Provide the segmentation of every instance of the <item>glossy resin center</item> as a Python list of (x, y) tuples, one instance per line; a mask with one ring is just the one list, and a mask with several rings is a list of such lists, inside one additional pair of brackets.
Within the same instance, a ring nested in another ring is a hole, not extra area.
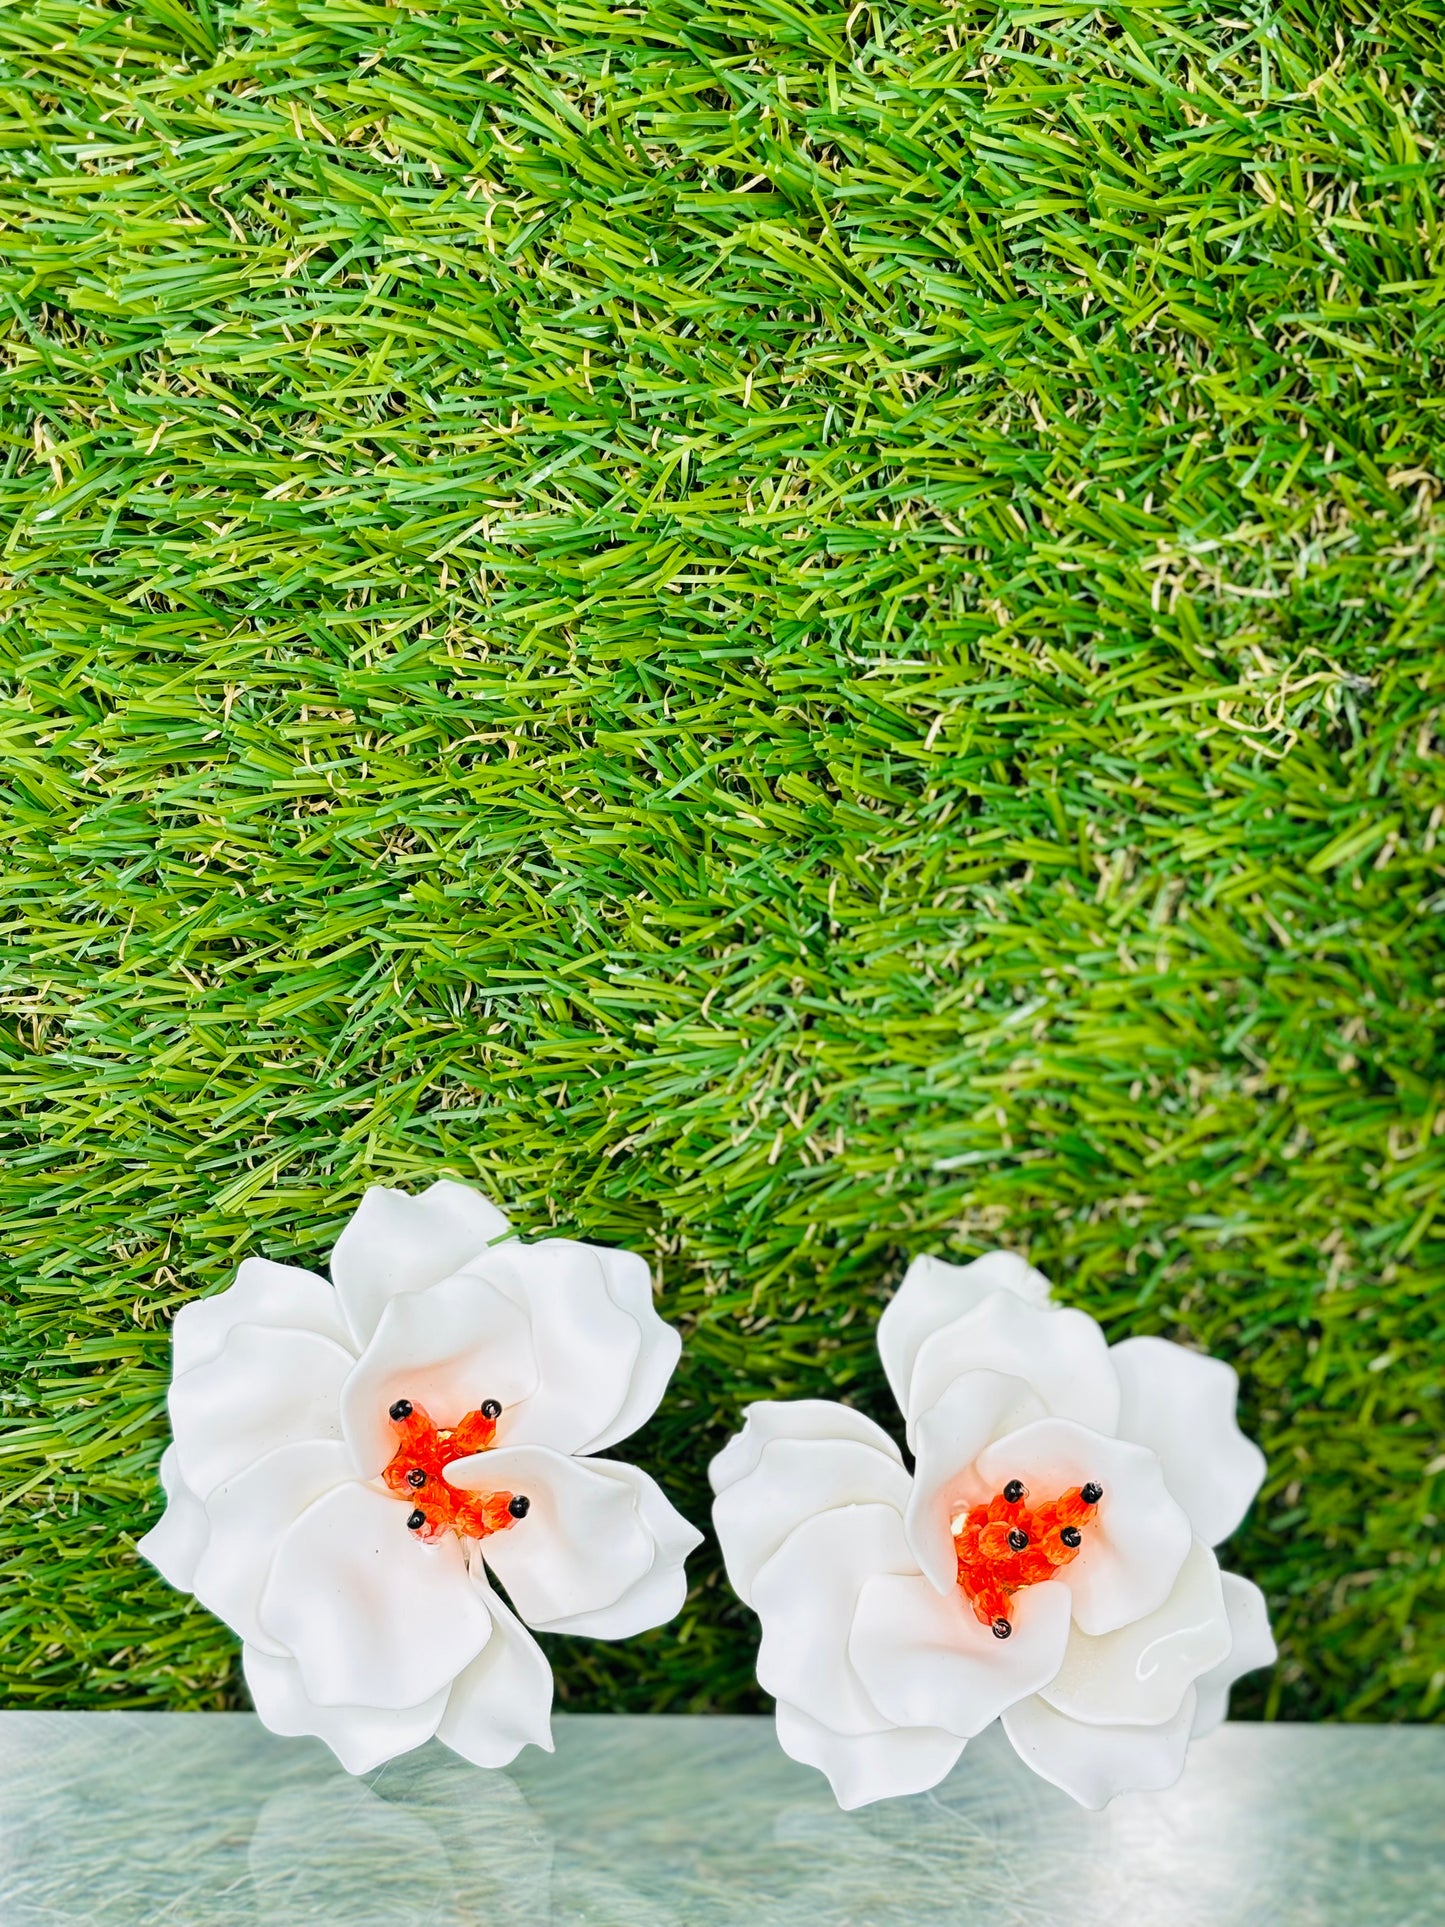
[(1057, 1498), (1030, 1507), (1027, 1486), (1015, 1478), (987, 1503), (975, 1506), (952, 1522), (958, 1565), (958, 1581), (979, 1621), (1003, 1639), (1012, 1633), (1012, 1596), (1023, 1587), (1047, 1580), (1076, 1557), (1084, 1542), (1082, 1533), (1095, 1519), (1103, 1488), (1092, 1482), (1070, 1489)]
[(382, 1475), (387, 1488), (409, 1503), (408, 1525), (422, 1541), (433, 1542), (449, 1529), (466, 1538), (480, 1539), (508, 1528), (527, 1514), (531, 1504), (527, 1496), (508, 1492), (480, 1493), (462, 1490), (448, 1483), (443, 1469), (452, 1462), (487, 1450), (493, 1444), (501, 1406), (494, 1400), (485, 1401), (478, 1410), (467, 1413), (452, 1430), (438, 1429), (421, 1405), (401, 1398), (389, 1408), (389, 1419), (398, 1438), (397, 1450)]

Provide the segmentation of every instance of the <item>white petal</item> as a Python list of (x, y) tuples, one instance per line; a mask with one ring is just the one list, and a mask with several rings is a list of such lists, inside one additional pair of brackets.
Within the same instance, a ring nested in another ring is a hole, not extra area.
[(884, 1503), (901, 1512), (908, 1502), (911, 1481), (896, 1457), (856, 1438), (791, 1438), (776, 1435), (765, 1444), (752, 1472), (722, 1490), (713, 1505), (713, 1520), (732, 1589), (748, 1604), (755, 1575), (803, 1520), (842, 1505)]
[(1197, 1709), (1192, 1733), (1198, 1738), (1214, 1730), (1226, 1718), (1229, 1692), (1236, 1680), (1248, 1672), (1273, 1665), (1279, 1655), (1270, 1627), (1267, 1604), (1258, 1586), (1238, 1575), (1223, 1571), (1220, 1576), (1231, 1636), (1231, 1650), (1225, 1659), (1196, 1681)]
[(1013, 1596), (1013, 1634), (1002, 1641), (978, 1621), (960, 1587), (945, 1597), (922, 1574), (874, 1576), (862, 1588), (849, 1641), (849, 1657), (871, 1700), (888, 1719), (900, 1725), (936, 1725), (964, 1739), (973, 1737), (1017, 1700), (1031, 1694), (1053, 1677), (1063, 1658), (1070, 1631), (1070, 1596), (1056, 1581), (1023, 1588)]
[(915, 1571), (897, 1510), (889, 1504), (838, 1507), (799, 1525), (754, 1578), (751, 1602), (763, 1623), (756, 1672), (763, 1689), (844, 1735), (879, 1731), (888, 1724), (867, 1694), (849, 1657), (848, 1642), (860, 1594), (866, 1582), (879, 1573)]
[(613, 1605), (549, 1622), (543, 1630), (580, 1637), (615, 1640), (624, 1639), (665, 1624), (677, 1617), (686, 1601), (689, 1586), (682, 1561), (656, 1560), (647, 1574)]
[(524, 1519), (482, 1541), (482, 1555), (524, 1623), (542, 1631), (622, 1603), (654, 1570), (658, 1543), (639, 1506), (639, 1483), (646, 1475), (613, 1463), (576, 1459), (540, 1446), (501, 1447), (453, 1462), (447, 1469), (448, 1481), (462, 1489), (484, 1493), (505, 1492), (527, 1496), (531, 1506)]
[(492, 1632), (487, 1606), (469, 1580), (460, 1541), (450, 1532), (429, 1546), (408, 1530), (405, 1502), (355, 1482), (334, 1489), (305, 1511), (280, 1541), (261, 1600), (259, 1616), (263, 1630), (296, 1658), (308, 1697), (320, 1705), (364, 1705), (398, 1710), (418, 1705), (442, 1690), (478, 1655)]
[(280, 1447), (214, 1489), (205, 1503), (210, 1535), (206, 1550), (197, 1567), (193, 1588), (197, 1598), (250, 1644), (279, 1658), (287, 1654), (265, 1634), (258, 1617), (259, 1602), (280, 1540), (310, 1504), (352, 1476), (346, 1447), (337, 1441), (307, 1441)]
[(387, 1304), (398, 1295), (423, 1289), (450, 1276), (511, 1229), (498, 1207), (470, 1187), (443, 1179), (418, 1196), (380, 1187), (370, 1187), (334, 1247), (329, 1270), (358, 1351), (368, 1343)]
[(1009, 1434), (1043, 1415), (1042, 1403), (1024, 1380), (990, 1372), (965, 1372), (919, 1419), (915, 1430), (916, 1467), (905, 1518), (910, 1545), (922, 1570), (939, 1591), (948, 1594), (957, 1590), (957, 1554), (951, 1526), (964, 1490), (974, 1488), (966, 1475), (981, 1451), (996, 1438)]
[[(679, 1612), (688, 1592), (684, 1560), (702, 1542), (702, 1535), (675, 1509), (655, 1481), (639, 1469), (625, 1463), (592, 1458), (574, 1461), (602, 1478), (616, 1482), (630, 1493), (636, 1514), (653, 1547), (651, 1566), (612, 1603), (547, 1621), (546, 1631), (613, 1640), (628, 1637), (670, 1621)], [(485, 1556), (497, 1542), (489, 1539), (483, 1549)]]
[(991, 1293), (965, 1314), (934, 1333), (920, 1346), (911, 1379), (906, 1412), (911, 1444), (920, 1417), (965, 1373), (985, 1370), (1024, 1380), (1038, 1397), (1046, 1413), (1078, 1422), (1104, 1434), (1113, 1434), (1118, 1410), (1118, 1387), (1105, 1340), (1097, 1324), (1083, 1312), (1064, 1308), (1038, 1308), (1008, 1289)]
[(1170, 1594), (1193, 1541), (1188, 1520), (1168, 1493), (1157, 1458), (1147, 1449), (1064, 1420), (1046, 1418), (987, 1446), (960, 1485), (960, 1497), (968, 1503), (982, 1503), (1015, 1476), (1024, 1482), (1034, 1503), (1093, 1480), (1103, 1486), (1103, 1497), (1094, 1520), (1083, 1528), (1083, 1546), (1071, 1563), (1058, 1569), (1058, 1579), (1072, 1591), (1075, 1622), (1086, 1634), (1107, 1634), (1159, 1608)]
[(928, 1790), (945, 1778), (963, 1751), (964, 1741), (938, 1728), (891, 1728), (875, 1733), (840, 1735), (788, 1702), (780, 1701), (775, 1712), (779, 1745), (790, 1757), (825, 1772), (840, 1807), (848, 1811), (884, 1798), (908, 1795)]
[(627, 1407), (642, 1351), (642, 1327), (612, 1296), (599, 1248), (556, 1238), (527, 1245), (514, 1242), (490, 1252), (469, 1268), (507, 1297), (529, 1321), (537, 1375), (532, 1392), (515, 1402), (507, 1402), (497, 1428), (499, 1445), (543, 1445), (567, 1454), (591, 1451), (591, 1440), (619, 1435), (614, 1428)]
[(223, 1292), (187, 1303), (177, 1312), (173, 1327), (173, 1377), (217, 1357), (235, 1325), (250, 1324), (308, 1331), (351, 1349), (347, 1327), (334, 1289), (326, 1280), (307, 1270), (255, 1257), (244, 1259), (232, 1284)]
[(160, 1520), (137, 1541), (137, 1549), (171, 1585), (183, 1591), (193, 1591), (194, 1574), (205, 1548), (209, 1530), (204, 1504), (189, 1488), (181, 1475), (175, 1445), (167, 1445), (160, 1460), (159, 1477), (168, 1502)]
[(909, 1389), (918, 1352), (927, 1339), (971, 1310), (992, 1292), (1007, 1289), (1034, 1306), (1043, 1307), (1049, 1303), (1049, 1281), (1016, 1253), (992, 1251), (965, 1265), (954, 1265), (927, 1254), (913, 1259), (898, 1290), (882, 1313), (877, 1330), (877, 1345), (888, 1380), (901, 1411), (908, 1411)]
[(767, 1444), (775, 1438), (806, 1439), (853, 1439), (871, 1446), (901, 1465), (903, 1457), (897, 1445), (878, 1425), (852, 1408), (830, 1400), (761, 1401), (745, 1407), (743, 1427), (713, 1459), (708, 1471), (714, 1492), (719, 1493), (754, 1471)]
[(1236, 1416), (1238, 1376), (1226, 1362), (1155, 1337), (1137, 1337), (1113, 1346), (1110, 1355), (1121, 1386), (1118, 1434), (1151, 1448), (1160, 1459), (1169, 1490), (1188, 1516), (1196, 1536), (1212, 1547), (1228, 1537), (1240, 1523), (1265, 1477), (1266, 1462), (1259, 1447), (1239, 1431)]
[(1003, 1714), (1002, 1724), (1017, 1753), (1031, 1769), (1088, 1808), (1099, 1810), (1118, 1794), (1127, 1791), (1159, 1791), (1173, 1785), (1183, 1771), (1196, 1697), (1190, 1688), (1178, 1713), (1170, 1721), (1154, 1726), (1087, 1726), (1053, 1710), (1038, 1695), (1022, 1701)]
[(601, 1475), (624, 1481), (632, 1489), (639, 1516), (655, 1547), (651, 1569), (613, 1604), (549, 1622), (549, 1631), (588, 1637), (614, 1639), (625, 1638), (666, 1623), (678, 1615), (688, 1594), (684, 1560), (702, 1541), (702, 1535), (674, 1508), (654, 1480), (629, 1464), (591, 1458), (584, 1462)]
[(219, 1354), (174, 1379), (167, 1399), (180, 1469), (188, 1485), (203, 1500), (217, 1486), (283, 1444), (340, 1437), (340, 1388), (354, 1361), (343, 1346), (309, 1331), (242, 1324), (232, 1327)]
[(550, 1722), (553, 1687), (553, 1673), (540, 1647), (486, 1582), (482, 1561), (472, 1558), (471, 1581), (480, 1590), (493, 1620), (493, 1633), (485, 1648), (455, 1680), (437, 1731), (440, 1739), (472, 1764), (488, 1768), (505, 1766), (529, 1743), (549, 1752), (553, 1750)]
[(480, 1277), (462, 1271), (432, 1286), (396, 1296), (383, 1311), (371, 1340), (344, 1385), (340, 1405), (343, 1428), (359, 1477), (378, 1477), (396, 1451), (396, 1434), (387, 1418), (391, 1404), (402, 1397), (422, 1405), (437, 1426), (451, 1427), (492, 1397), (508, 1409), (529, 1397), (537, 1385), (537, 1368), (528, 1320), (510, 1298)]
[(418, 1706), (395, 1710), (346, 1705), (320, 1706), (308, 1699), (297, 1664), (286, 1658), (276, 1658), (249, 1646), (243, 1647), (243, 1669), (256, 1713), (268, 1730), (287, 1737), (309, 1735), (323, 1740), (350, 1774), (365, 1773), (395, 1756), (419, 1746), (434, 1734), (448, 1702), (446, 1688)]
[(1173, 1717), (1193, 1682), (1228, 1656), (1230, 1631), (1217, 1563), (1209, 1548), (1195, 1540), (1168, 1600), (1157, 1610), (1103, 1637), (1092, 1637), (1075, 1630), (1056, 1676), (1038, 1690), (1046, 1703), (1075, 1720), (1094, 1725), (1158, 1725)]
[(682, 1336), (660, 1316), (654, 1301), (650, 1268), (640, 1255), (623, 1250), (594, 1247), (603, 1268), (608, 1292), (616, 1304), (638, 1325), (640, 1348), (626, 1396), (614, 1418), (581, 1449), (595, 1454), (631, 1435), (654, 1414), (681, 1355)]

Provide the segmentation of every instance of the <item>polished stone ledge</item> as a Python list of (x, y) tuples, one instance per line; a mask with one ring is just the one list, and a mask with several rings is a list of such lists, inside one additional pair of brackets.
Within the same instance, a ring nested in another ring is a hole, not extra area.
[(1182, 1782), (1169, 1793), (1126, 1797), (1090, 1815), (1022, 1768), (995, 1728), (970, 1745), (956, 1771), (936, 1792), (843, 1815), (820, 1777), (781, 1755), (767, 1719), (558, 1717), (555, 1756), (529, 1752), (504, 1773), (479, 1773), (436, 1744), (354, 1782), (317, 1742), (277, 1740), (248, 1715), (0, 1713), (0, 1920), (8, 1927), (302, 1927), (524, 1927), (966, 1927), (1105, 1927), (1280, 1927), (1414, 1927), (1441, 1921), (1445, 1729), (1230, 1725), (1196, 1748)]

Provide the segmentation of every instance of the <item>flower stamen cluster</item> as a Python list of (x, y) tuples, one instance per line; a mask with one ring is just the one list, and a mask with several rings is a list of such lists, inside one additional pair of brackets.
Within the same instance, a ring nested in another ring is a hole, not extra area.
[(398, 1449), (381, 1476), (390, 1491), (412, 1503), (407, 1525), (424, 1543), (433, 1543), (449, 1530), (461, 1537), (479, 1540), (509, 1528), (531, 1509), (528, 1496), (505, 1491), (481, 1494), (452, 1487), (445, 1475), (446, 1465), (492, 1448), (502, 1407), (498, 1401), (490, 1399), (462, 1417), (454, 1428), (438, 1428), (421, 1405), (401, 1398), (389, 1407), (388, 1417), (398, 1437)]
[(1093, 1521), (1103, 1488), (1093, 1482), (1070, 1488), (1058, 1498), (1029, 1508), (1027, 1486), (1015, 1478), (990, 1500), (952, 1522), (958, 1565), (958, 1582), (980, 1623), (989, 1627), (996, 1637), (1006, 1639), (1012, 1634), (1012, 1595), (1021, 1588), (1048, 1580), (1075, 1558), (1083, 1543), (1081, 1528)]

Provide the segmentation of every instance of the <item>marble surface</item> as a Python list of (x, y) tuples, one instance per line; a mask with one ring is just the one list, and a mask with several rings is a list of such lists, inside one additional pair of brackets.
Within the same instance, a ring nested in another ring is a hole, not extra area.
[(527, 1754), (505, 1773), (478, 1773), (435, 1744), (354, 1782), (317, 1742), (276, 1740), (248, 1715), (70, 1714), (0, 1713), (0, 1918), (6, 1926), (291, 1927), (318, 1921), (352, 1927), (660, 1927), (747, 1923), (747, 1927), (1038, 1927), (1317, 1923), (1406, 1927), (1445, 1920), (1445, 1728), (1229, 1726), (1196, 1748), (1183, 1781), (1169, 1793), (1120, 1799), (1101, 1815), (1088, 1815), (1021, 1767), (995, 1728), (971, 1744), (951, 1778), (934, 1793), (842, 1815), (819, 1777), (780, 1755), (768, 1720), (558, 1718), (556, 1755)]

